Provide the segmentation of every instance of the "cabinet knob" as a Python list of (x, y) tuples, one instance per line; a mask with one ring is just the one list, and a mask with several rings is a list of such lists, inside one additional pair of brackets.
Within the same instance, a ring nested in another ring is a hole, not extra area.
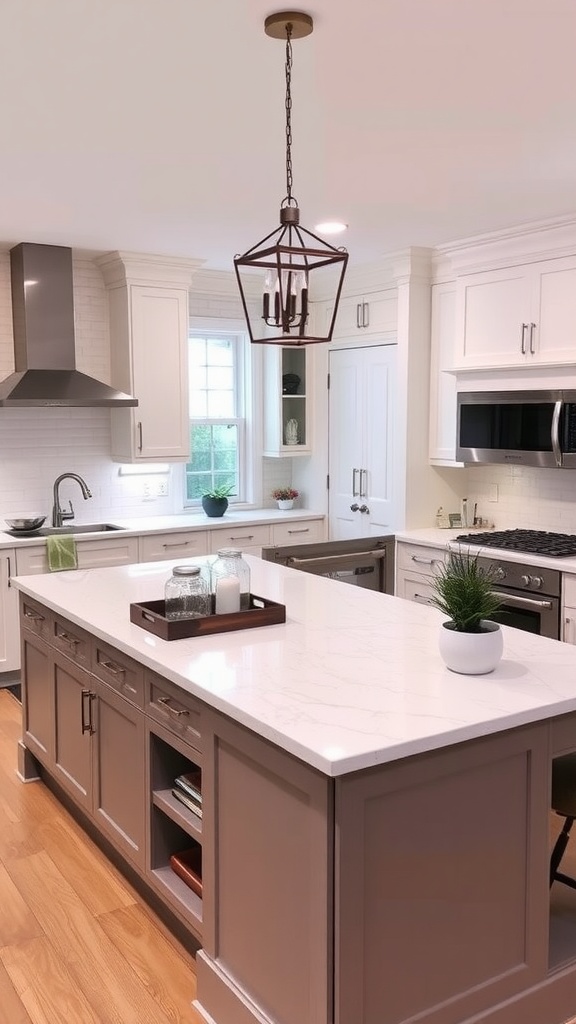
[(364, 504), (360, 506), (359, 511), (364, 514), (368, 514), (370, 511), (367, 505), (365, 504)]
[(352, 503), (354, 504), (350, 505), (350, 509), (352, 512), (356, 512), (359, 511), (360, 506), (356, 503)]

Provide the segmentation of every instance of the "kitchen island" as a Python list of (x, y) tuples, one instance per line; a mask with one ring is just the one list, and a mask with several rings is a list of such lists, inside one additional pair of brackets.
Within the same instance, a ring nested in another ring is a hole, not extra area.
[[(32, 775), (36, 761), (58, 782), (198, 938), (198, 1010), (217, 1024), (424, 1024), (516, 1024), (519, 1020), (559, 1024), (576, 1011), (576, 943), (559, 942), (548, 890), (551, 759), (576, 749), (576, 649), (504, 627), (504, 658), (488, 677), (464, 677), (447, 672), (436, 650), (440, 612), (397, 599), (250, 558), (253, 593), (286, 605), (286, 624), (168, 642), (130, 622), (129, 605), (159, 599), (172, 563), (156, 563), (16, 578), (22, 601), (24, 729), (20, 763), (23, 776)], [(202, 818), (183, 815), (170, 795), (174, 777), (191, 767), (201, 770)], [(202, 898), (171, 873), (170, 858), (186, 841), (201, 848)]]

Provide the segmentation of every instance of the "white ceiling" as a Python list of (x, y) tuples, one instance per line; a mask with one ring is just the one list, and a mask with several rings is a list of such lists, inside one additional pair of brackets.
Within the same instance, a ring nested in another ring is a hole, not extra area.
[[(207, 267), (231, 270), (233, 254), (247, 249), (277, 225), (280, 202), (285, 194), (284, 44), (263, 34), (263, 17), (284, 7), (269, 0), (2, 0), (0, 7), (0, 87), (4, 98), (0, 111), (0, 241), (37, 241), (99, 251), (120, 249), (203, 258)], [(314, 34), (293, 44), (293, 186), (305, 228), (335, 215), (349, 223), (349, 232), (339, 238), (358, 265), (409, 245), (431, 246), (491, 230), (576, 212), (576, 1), (570, 0), (314, 0), (301, 8), (314, 17)]]

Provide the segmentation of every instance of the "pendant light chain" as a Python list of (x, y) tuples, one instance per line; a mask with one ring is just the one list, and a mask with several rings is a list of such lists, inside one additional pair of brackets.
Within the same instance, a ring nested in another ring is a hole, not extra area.
[[(313, 30), (313, 19), (307, 13), (295, 11), (278, 11), (265, 18), (264, 28), (267, 35), (285, 43), (285, 150), (286, 194), (280, 204), (279, 225), (244, 253), (234, 257), (234, 266), (251, 343), (295, 347), (331, 340), (348, 258), (346, 249), (334, 247), (300, 225), (300, 210), (293, 194), (292, 137), (292, 99), (291, 88), (293, 63), (292, 42), (310, 35)], [(315, 323), (309, 297), (318, 293), (330, 303), (331, 316), (325, 324)], [(254, 302), (258, 290), (261, 295), (261, 303)]]
[(286, 112), (286, 173), (287, 195), (287, 204), (292, 205), (292, 188), (293, 182), (291, 149), (292, 143), (292, 129), (291, 122), (292, 102), (291, 91), (292, 49), (291, 39), (293, 26), (289, 21), (286, 25), (286, 60), (285, 64), (286, 92), (285, 106)]

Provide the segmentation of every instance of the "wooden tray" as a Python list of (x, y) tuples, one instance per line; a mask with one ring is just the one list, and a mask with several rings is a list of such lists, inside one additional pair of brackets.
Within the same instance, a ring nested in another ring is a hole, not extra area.
[(239, 612), (176, 620), (167, 619), (165, 615), (165, 601), (161, 600), (139, 603), (131, 603), (130, 608), (130, 621), (166, 640), (174, 640), (281, 623), (286, 622), (286, 612), (285, 605), (251, 594), (250, 599), (250, 608)]

